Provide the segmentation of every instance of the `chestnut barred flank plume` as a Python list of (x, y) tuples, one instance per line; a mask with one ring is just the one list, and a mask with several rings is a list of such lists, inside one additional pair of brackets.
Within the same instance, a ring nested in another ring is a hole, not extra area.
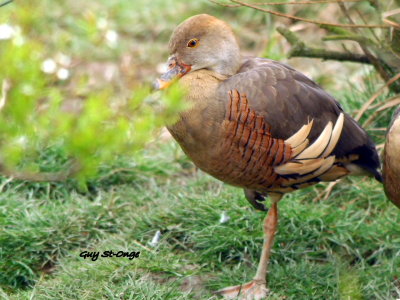
[(246, 188), (266, 192), (287, 192), (297, 189), (302, 186), (306, 186), (321, 180), (326, 173), (329, 177), (330, 171), (337, 171), (333, 166), (336, 158), (331, 154), (339, 139), (343, 127), (344, 115), (340, 114), (334, 129), (331, 122), (327, 123), (326, 127), (312, 145), (309, 145), (308, 137), (313, 125), (312, 119), (308, 124), (301, 127), (299, 131), (286, 140), (273, 138), (270, 131), (270, 126), (265, 122), (264, 118), (249, 108), (247, 97), (235, 90), (229, 92), (230, 100), (227, 104), (223, 125), (225, 129), (226, 135), (221, 145), (221, 154), (223, 158), (215, 169), (214, 174), (217, 178), (228, 178), (227, 182), (236, 186), (246, 185)]

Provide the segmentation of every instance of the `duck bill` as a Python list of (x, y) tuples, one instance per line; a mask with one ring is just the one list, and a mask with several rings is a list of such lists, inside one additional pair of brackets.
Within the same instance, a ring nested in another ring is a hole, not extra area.
[(162, 90), (167, 88), (176, 80), (180, 78), (190, 71), (191, 70), (191, 66), (183, 63), (179, 63), (176, 58), (175, 56), (171, 56), (167, 62), (168, 68), (167, 72), (163, 74), (160, 78), (158, 78), (154, 84), (155, 89), (157, 89)]

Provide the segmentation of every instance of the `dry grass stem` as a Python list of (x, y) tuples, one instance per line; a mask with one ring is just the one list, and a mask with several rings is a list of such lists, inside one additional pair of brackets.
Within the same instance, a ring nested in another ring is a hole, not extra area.
[(374, 93), (374, 94), (362, 107), (354, 117), (356, 121), (359, 121), (362, 116), (369, 108), (372, 104), (384, 91), (384, 90), (395, 82), (400, 79), (400, 73), (399, 73), (393, 77), (388, 81), (385, 84), (385, 85), (378, 89), (378, 91)]
[(389, 109), (395, 106), (400, 105), (400, 97), (399, 95), (395, 95), (397, 96), (390, 98), (384, 102), (386, 103), (384, 104), (380, 103), (374, 107), (378, 107), (379, 106), (368, 119), (364, 122), (363, 126), (366, 127), (368, 127), (376, 118), (382, 111)]
[[(294, 20), (301, 21), (318, 25), (322, 25), (329, 26), (347, 28), (387, 28), (391, 27), (389, 25), (381, 24), (345, 24), (333, 23), (318, 21), (310, 19), (303, 18), (275, 11), (263, 8), (244, 2), (235, 0), (231, 0), (232, 2), (261, 11), (274, 15), (287, 18)], [(335, 3), (339, 3), (341, 2), (337, 2)]]

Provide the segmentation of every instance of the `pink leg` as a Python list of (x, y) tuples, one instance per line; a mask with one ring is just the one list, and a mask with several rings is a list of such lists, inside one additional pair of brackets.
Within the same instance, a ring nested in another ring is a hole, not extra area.
[(277, 202), (281, 199), (282, 195), (278, 194), (273, 194), (271, 197), (273, 202), (268, 214), (264, 220), (264, 239), (262, 251), (256, 274), (252, 281), (242, 285), (229, 287), (220, 290), (216, 292), (228, 299), (244, 299), (248, 300), (259, 299), (263, 299), (268, 295), (269, 291), (266, 285), (266, 279), (269, 261), (271, 253), (271, 249), (274, 243), (274, 239), (277, 228), (278, 220), (278, 213)]

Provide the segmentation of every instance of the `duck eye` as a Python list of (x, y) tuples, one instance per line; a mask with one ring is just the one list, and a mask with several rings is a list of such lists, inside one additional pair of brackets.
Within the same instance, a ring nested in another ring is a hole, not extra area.
[(199, 39), (195, 38), (188, 41), (190, 42), (187, 43), (187, 47), (193, 48), (197, 46), (198, 46), (199, 42)]

